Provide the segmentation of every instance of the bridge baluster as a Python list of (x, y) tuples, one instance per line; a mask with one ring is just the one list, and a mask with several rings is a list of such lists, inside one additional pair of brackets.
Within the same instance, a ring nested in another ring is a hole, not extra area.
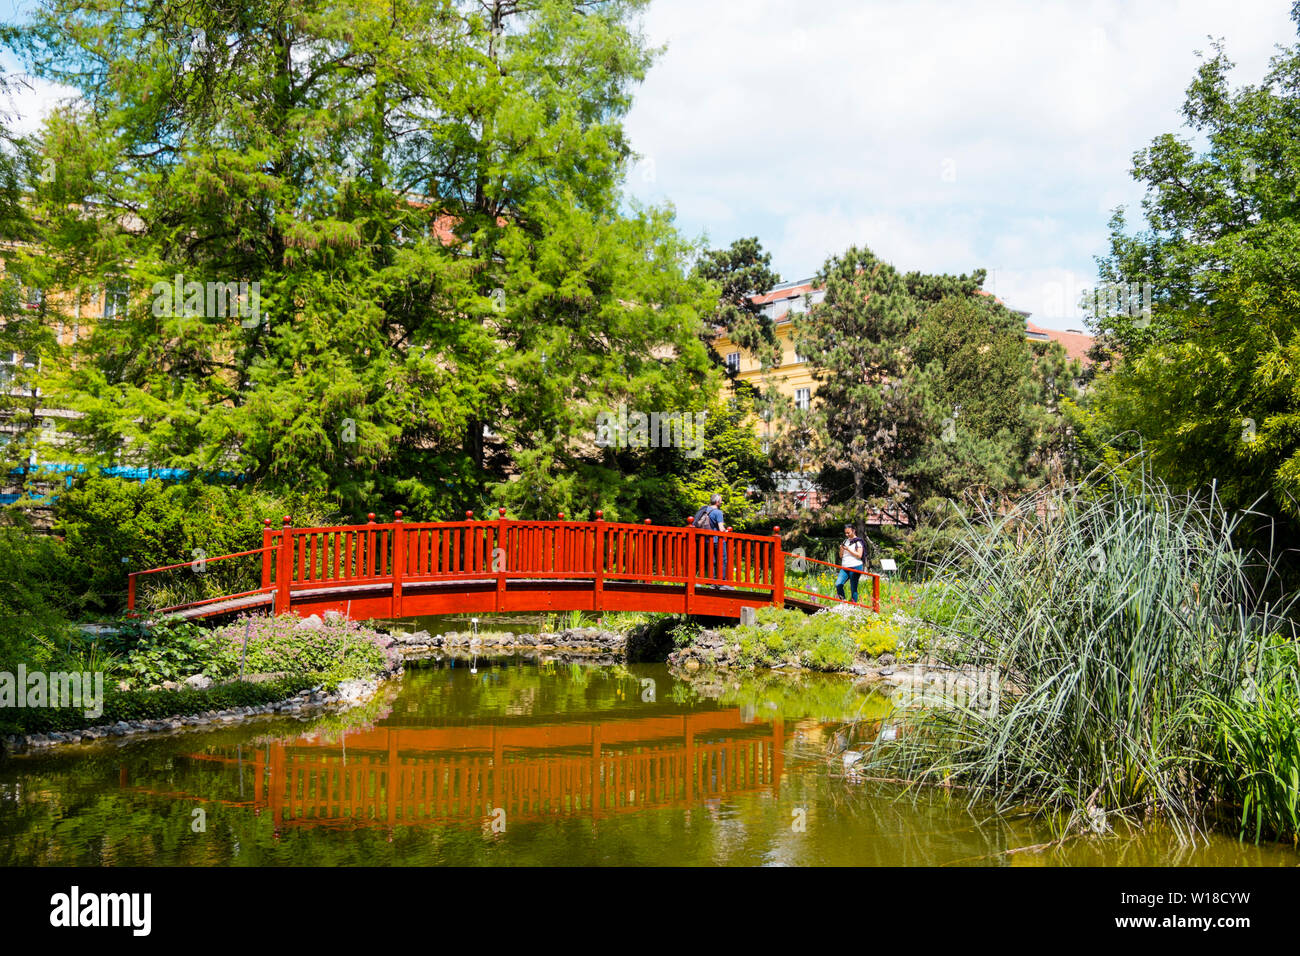
[(403, 593), (403, 582), (407, 560), (405, 534), (402, 510), (395, 510), (394, 515), (394, 527), (391, 535), (392, 541), (392, 553), (391, 572), (393, 581), (392, 594), (392, 617), (402, 617)]
[(292, 567), (293, 537), (291, 531), (291, 516), (284, 515), (276, 571), (276, 600), (274, 609), (275, 613), (287, 613), (290, 609), (290, 589), (292, 573)]

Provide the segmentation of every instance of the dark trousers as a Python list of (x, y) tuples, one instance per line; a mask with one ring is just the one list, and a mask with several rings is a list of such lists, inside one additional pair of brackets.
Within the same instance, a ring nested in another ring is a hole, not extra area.
[(711, 539), (709, 569), (710, 577), (726, 579), (727, 547), (725, 539), (715, 537)]

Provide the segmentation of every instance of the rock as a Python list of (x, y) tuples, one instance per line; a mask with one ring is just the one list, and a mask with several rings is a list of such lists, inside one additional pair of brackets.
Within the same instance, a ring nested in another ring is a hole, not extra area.
[(700, 662), (694, 658), (686, 659), (684, 666), (686, 670), (692, 672), (700, 670)]
[(296, 629), (319, 629), (324, 626), (324, 622), (320, 616), (313, 614), (299, 621), (295, 626)]
[(887, 653), (881, 655), (878, 662), (883, 665), (890, 665), (896, 662), (895, 654)]
[(338, 693), (339, 699), (349, 702), (358, 702), (364, 698), (369, 689), (367, 682), (357, 679), (353, 679), (342, 682), (339, 687)]
[(161, 689), (165, 691), (176, 691), (182, 689), (182, 684), (174, 681), (164, 681), (161, 686)]
[(327, 610), (324, 614), (324, 621), (327, 623), (338, 623), (346, 620), (345, 616), (343, 613), (336, 610)]
[(201, 690), (211, 687), (213, 682), (210, 678), (205, 675), (200, 673), (187, 677), (183, 683), (188, 688)]
[(853, 751), (845, 751), (842, 756), (844, 770), (849, 770), (862, 760), (864, 756), (863, 752)]

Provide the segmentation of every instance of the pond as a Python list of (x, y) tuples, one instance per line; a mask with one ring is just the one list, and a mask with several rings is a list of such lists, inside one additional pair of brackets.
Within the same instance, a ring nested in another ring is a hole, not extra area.
[(675, 679), (663, 665), (601, 666), (550, 663), (508, 658), (417, 662), (369, 704), (345, 714), (267, 720), (167, 737), (126, 739), (14, 757), (0, 764), (0, 865), (585, 865), (977, 865), (1114, 864), (1296, 865), (1300, 855), (1285, 847), (1258, 848), (1221, 837), (1188, 849), (1158, 830), (1134, 836), (1079, 839), (1054, 849), (1015, 851), (1051, 840), (1039, 823), (991, 819), (943, 793), (914, 800), (888, 785), (847, 782), (829, 753), (851, 732), (878, 732), (885, 705), (839, 675), (748, 675), (708, 681)]

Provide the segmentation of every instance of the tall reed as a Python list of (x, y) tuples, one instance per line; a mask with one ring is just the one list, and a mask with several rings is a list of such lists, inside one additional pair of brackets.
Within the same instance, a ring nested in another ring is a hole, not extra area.
[(961, 783), (973, 800), (989, 800), (1000, 809), (1031, 804), (1063, 830), (1082, 823), (1101, 829), (1111, 813), (1135, 820), (1157, 813), (1184, 833), (1199, 827), (1215, 793), (1204, 772), (1216, 733), (1206, 717), (1206, 702), (1230, 700), (1260, 652), (1265, 635), (1283, 630), (1288, 607), (1271, 606), (1262, 596), (1270, 585), (1268, 561), (1257, 567), (1231, 543), (1237, 520), (1213, 498), (1178, 495), (1143, 474), (1136, 487), (1089, 486), (1043, 491), (1006, 513), (961, 518), (961, 535), (937, 573), (946, 586), (952, 620), (936, 622), (948, 662), (974, 667), (996, 683), (995, 700), (955, 701), (908, 716), (907, 731), (875, 745), (869, 759), (878, 772), (924, 784)]

